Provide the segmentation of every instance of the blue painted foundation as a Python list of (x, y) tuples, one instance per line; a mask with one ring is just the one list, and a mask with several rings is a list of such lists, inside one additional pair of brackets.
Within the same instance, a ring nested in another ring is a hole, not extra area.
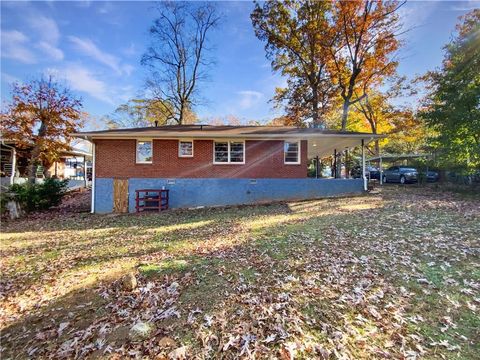
[[(160, 189), (164, 187), (170, 190), (169, 194), (170, 198), (169, 204), (170, 208), (186, 208), (202, 206), (218, 206), (263, 203), (275, 201), (312, 199), (326, 197), (359, 194), (363, 192), (363, 179), (313, 179), (309, 178), (291, 179), (230, 179), (224, 178), (180, 179), (132, 178), (129, 181), (129, 212), (135, 212), (135, 189)], [(113, 178), (97, 178), (95, 186), (95, 213), (108, 213), (113, 211)]]
[(109, 213), (113, 211), (113, 178), (96, 178), (95, 181), (95, 186), (94, 190), (95, 192), (94, 199), (95, 203), (94, 205), (94, 209), (96, 213)]

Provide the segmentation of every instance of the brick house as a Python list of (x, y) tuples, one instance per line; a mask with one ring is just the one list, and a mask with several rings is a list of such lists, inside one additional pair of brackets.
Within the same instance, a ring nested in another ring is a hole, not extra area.
[[(307, 177), (308, 161), (339, 153), (345, 149), (363, 145), (382, 136), (364, 133), (330, 131), (312, 128), (261, 126), (229, 126), (181, 125), (109, 130), (78, 133), (74, 136), (91, 141), (94, 145), (92, 200), (92, 212), (103, 213), (122, 210), (116, 207), (120, 197), (126, 197), (122, 201), (127, 204), (128, 211), (135, 211), (135, 190), (167, 188), (170, 192), (170, 208), (176, 208), (257, 203), (272, 201), (315, 198), (363, 192), (365, 185), (364, 179), (313, 179)], [(113, 190), (120, 181), (125, 187), (123, 194)]]

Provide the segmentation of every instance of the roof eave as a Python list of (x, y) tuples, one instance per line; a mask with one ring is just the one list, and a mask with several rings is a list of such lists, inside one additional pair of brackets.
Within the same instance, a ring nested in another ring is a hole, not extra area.
[(379, 134), (351, 133), (352, 134), (327, 134), (323, 133), (301, 134), (220, 134), (187, 134), (169, 134), (147, 133), (143, 132), (141, 133), (97, 134), (89, 133), (75, 133), (71, 136), (91, 141), (97, 139), (129, 139), (142, 138), (165, 139), (180, 139), (184, 138), (207, 139), (219, 139), (223, 138), (242, 139), (255, 139), (259, 140), (264, 139), (296, 139), (305, 140), (317, 138), (355, 138), (368, 140), (383, 139), (387, 135)]

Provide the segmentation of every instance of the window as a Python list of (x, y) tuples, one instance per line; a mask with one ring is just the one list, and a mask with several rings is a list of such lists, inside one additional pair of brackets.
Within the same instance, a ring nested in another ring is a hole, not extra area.
[(242, 142), (230, 142), (230, 162), (233, 163), (243, 163), (244, 161), (244, 143)]
[(214, 141), (214, 163), (223, 164), (221, 163), (243, 164), (245, 163), (244, 154), (245, 143), (242, 141)]
[(179, 143), (179, 157), (193, 157), (193, 141), (189, 140), (180, 140)]
[(300, 142), (298, 141), (294, 142), (286, 141), (284, 143), (284, 163), (287, 164), (300, 164)]
[(139, 163), (152, 163), (153, 153), (152, 145), (152, 141), (151, 140), (147, 141), (143, 140), (137, 140), (136, 153), (136, 162)]

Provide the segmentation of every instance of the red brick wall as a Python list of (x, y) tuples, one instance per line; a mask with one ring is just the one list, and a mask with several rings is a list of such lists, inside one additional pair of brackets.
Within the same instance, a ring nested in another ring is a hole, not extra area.
[(194, 140), (194, 158), (182, 158), (178, 156), (178, 140), (153, 140), (153, 162), (149, 164), (136, 164), (136, 140), (95, 140), (95, 155), (96, 177), (103, 178), (303, 178), (307, 176), (307, 142), (302, 140), (301, 149), (301, 165), (285, 165), (283, 158), (283, 141), (277, 140), (262, 141), (254, 140), (245, 142), (245, 164), (238, 165), (230, 164), (213, 164), (213, 140)]

